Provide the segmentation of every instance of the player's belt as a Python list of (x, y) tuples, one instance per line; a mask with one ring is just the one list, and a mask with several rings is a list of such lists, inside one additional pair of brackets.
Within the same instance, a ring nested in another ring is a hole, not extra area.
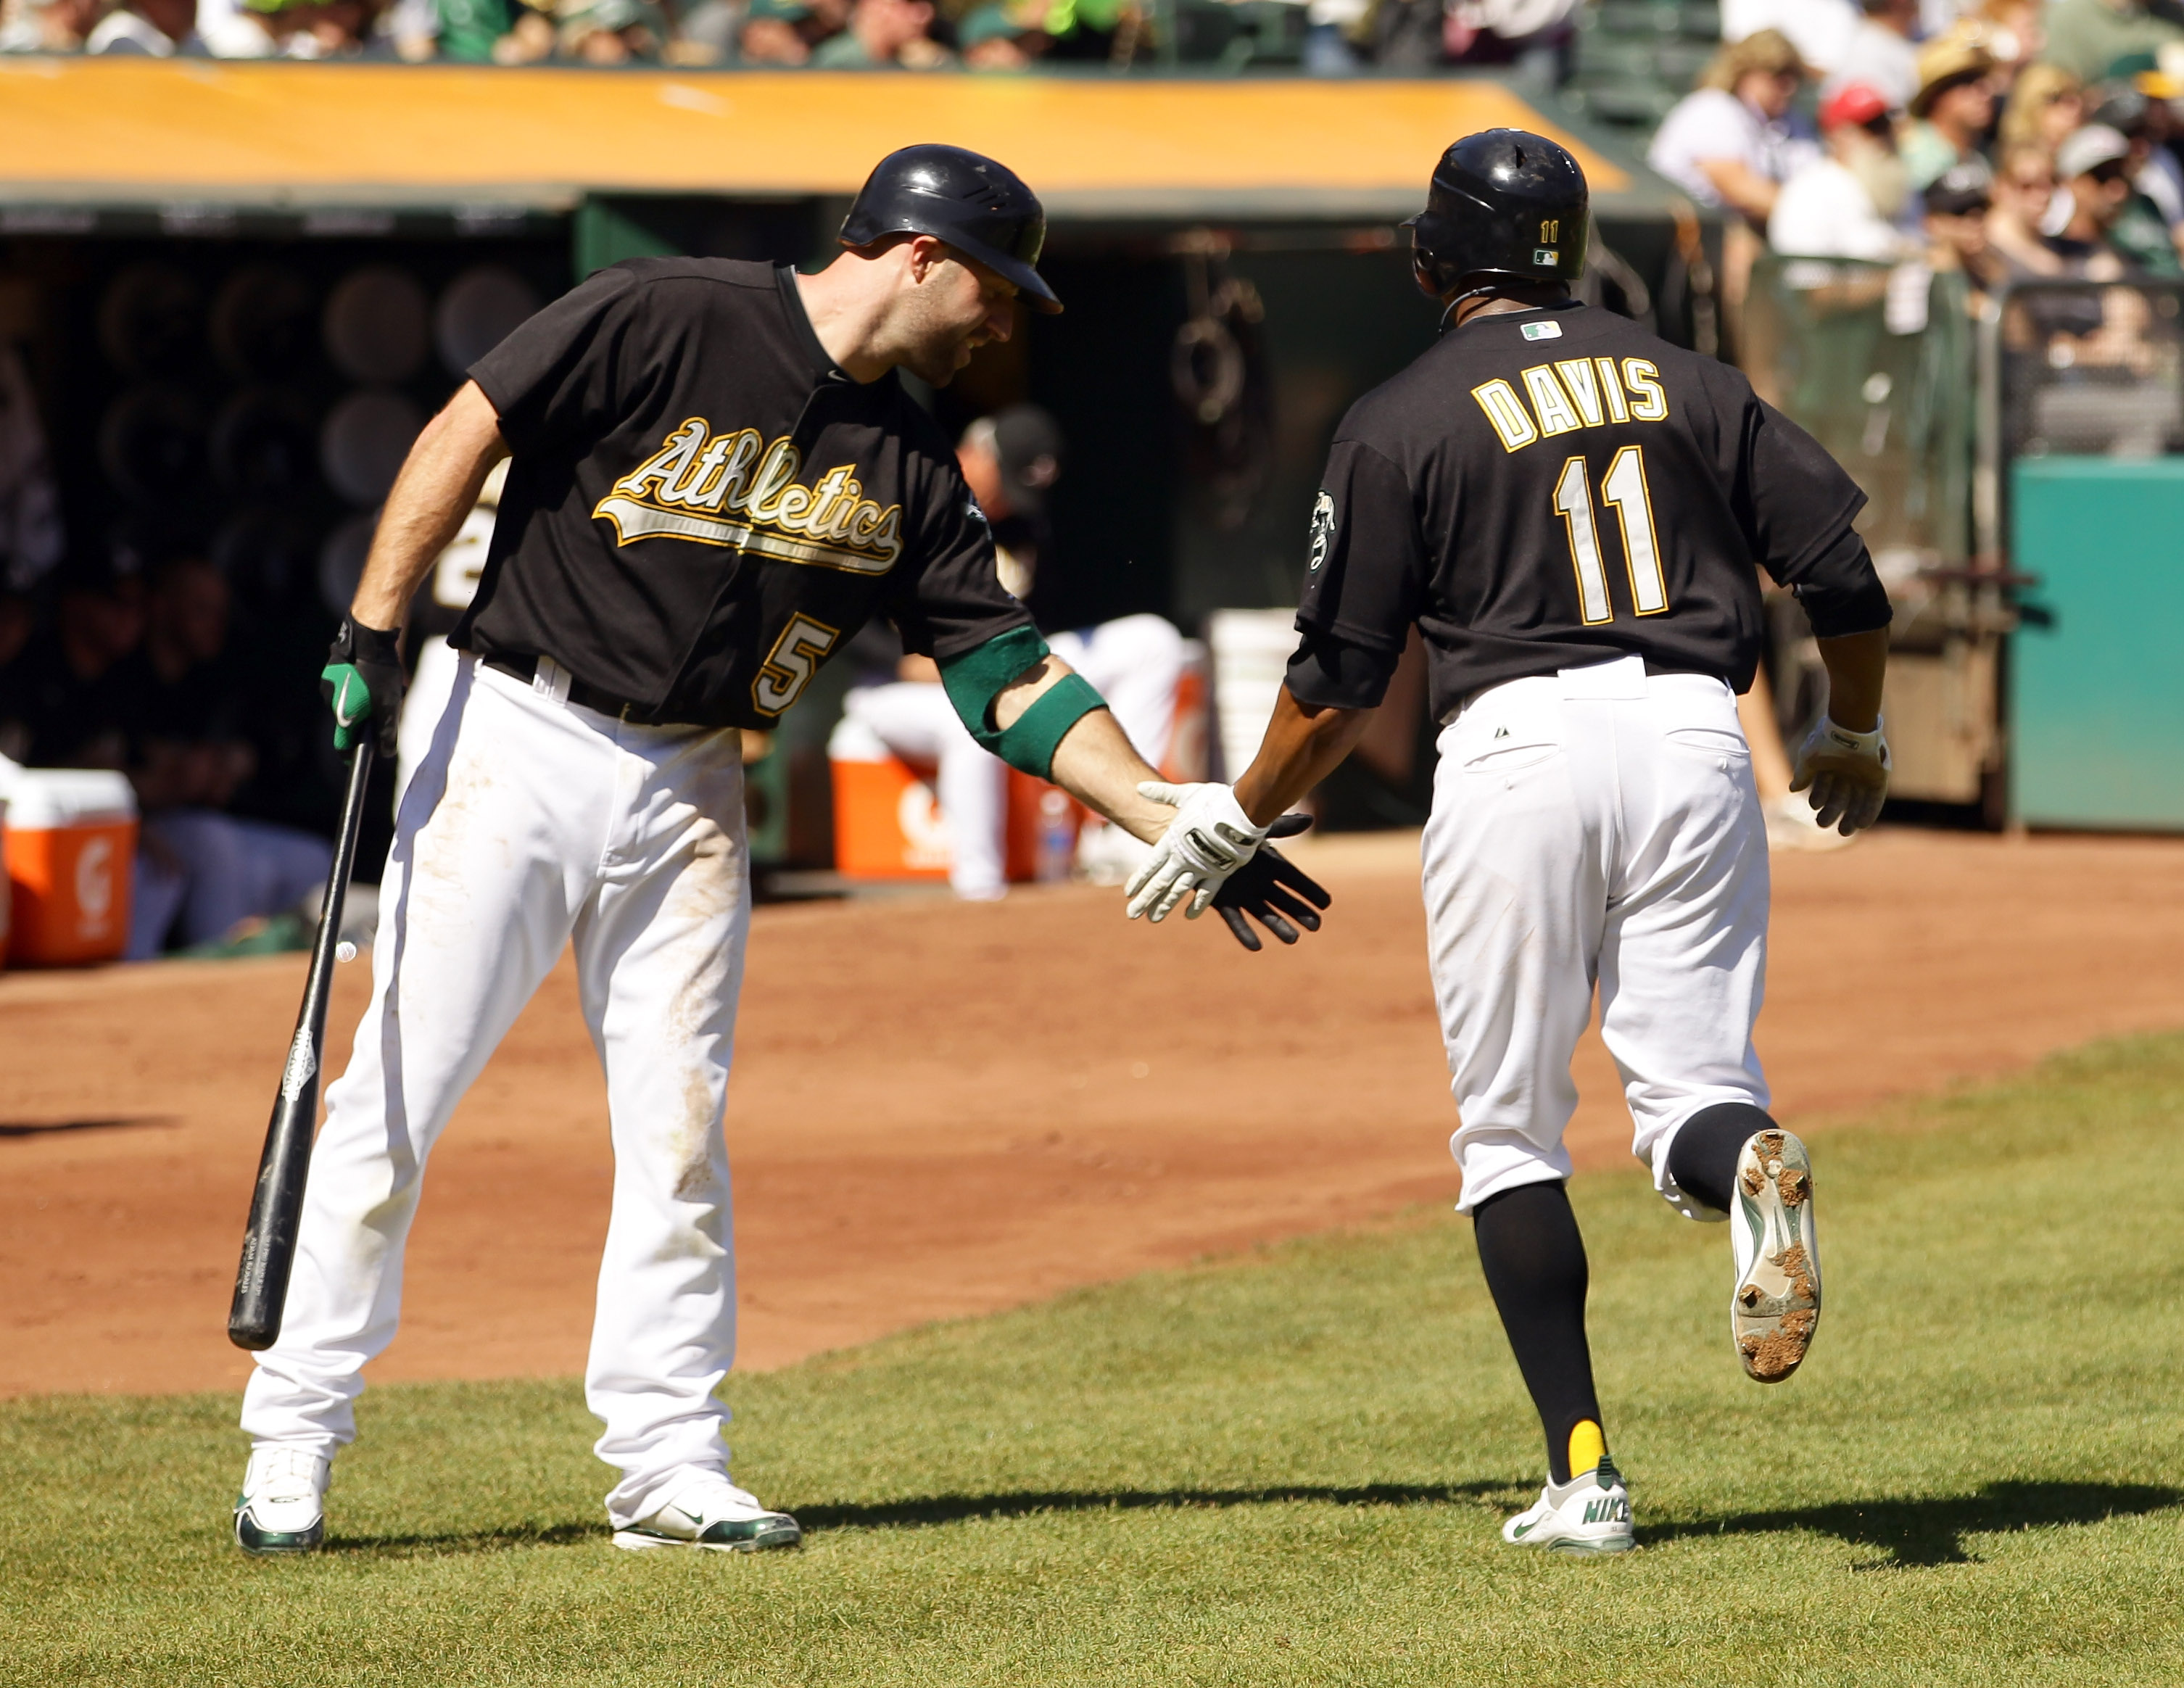
[[(649, 708), (614, 696), (570, 674), (567, 701), (630, 724), (656, 726), (678, 724), (665, 721)], [(535, 655), (520, 654), (509, 655), (492, 655), (481, 659), (486, 666), (530, 686), (536, 678), (538, 660)]]

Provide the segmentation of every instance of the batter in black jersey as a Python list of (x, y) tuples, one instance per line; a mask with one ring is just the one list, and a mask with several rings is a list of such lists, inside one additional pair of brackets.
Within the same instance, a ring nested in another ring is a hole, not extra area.
[[(254, 1443), (234, 1528), (246, 1552), (292, 1553), (319, 1546), (330, 1461), (351, 1437), (361, 1368), (395, 1334), (403, 1250), (429, 1151), (469, 1084), (565, 948), (605, 1072), (616, 1172), (585, 1387), (604, 1429), (595, 1450), (620, 1475), (605, 1503), (618, 1546), (747, 1552), (795, 1546), (800, 1527), (729, 1480), (722, 1389), (733, 1351), (735, 1286), (722, 1114), (749, 906), (739, 729), (774, 722), (868, 617), (889, 618), (908, 649), (933, 655), (968, 731), (1010, 764), (1055, 782), (1143, 839), (1156, 838), (1175, 812), (1091, 687), (1053, 656), (997, 576), (993, 543), (944, 437), (900, 386), (898, 366), (944, 384), (984, 340), (1007, 335), (1017, 301), (1061, 309), (1036, 267), (1045, 224), (1037, 199), (1000, 164), (950, 147), (916, 147), (884, 159), (850, 210), (835, 262), (813, 276), (755, 265), (656, 259), (613, 267), (538, 315), (487, 359), (417, 443), (388, 500), (355, 600), (324, 673), (341, 746), (367, 733), (391, 749), (403, 679), (397, 642), (402, 613), (500, 459), (511, 459), (486, 570), (453, 639), (465, 653), (426, 751), (405, 787), (382, 887), (372, 997), (316, 1145), (279, 1341), (259, 1355), (242, 1415)], [(1277, 859), (1223, 911), (1236, 930), (1247, 911), (1289, 942), (1325, 894)]]
[(1426, 649), (1440, 754), (1423, 855), (1432, 975), (1461, 1123), (1451, 1139), (1486, 1277), (1546, 1433), (1549, 1476), (1538, 1502), (1504, 1524), (1506, 1542), (1570, 1553), (1621, 1552), (1635, 1543), (1629, 1489), (1608, 1451), (1585, 1329), (1586, 1260), (1565, 1192), (1571, 1057), (1596, 1002), (1634, 1123), (1634, 1148), (1669, 1203), (1692, 1219), (1732, 1219), (1731, 1343), (1750, 1378), (1780, 1383), (1802, 1362), (1819, 1319), (1820, 1280), (1809, 1156), (1774, 1120), (1751, 1033), (1760, 1006), (1769, 904), (1765, 832), (1734, 697), (1752, 682), (1762, 640), (1757, 567), (1792, 588), (1808, 616), (1833, 684), (1829, 713), (1802, 747), (1793, 788), (1809, 790), (1820, 822), (1854, 832), (1878, 816), (1888, 766), (1878, 716), (1890, 605), (1852, 525), (1864, 498), (1816, 443), (1757, 398), (1740, 374), (1568, 298), (1587, 248), (1587, 190), (1569, 153), (1538, 135), (1497, 130), (1461, 141), (1442, 158), (1413, 233), (1418, 281), (1445, 306), (1441, 336), (1409, 369), (1357, 404), (1337, 432), (1308, 536), (1297, 649), (1259, 755), (1234, 787), (1195, 787), (1132, 892), (1132, 912), (1162, 913), (1216, 893), (1272, 822), (1357, 744), (1414, 627)]

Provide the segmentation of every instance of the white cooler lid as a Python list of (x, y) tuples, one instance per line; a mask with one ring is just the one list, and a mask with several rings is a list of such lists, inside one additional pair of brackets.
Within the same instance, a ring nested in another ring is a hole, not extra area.
[(6, 825), (10, 831), (34, 831), (133, 818), (137, 812), (132, 788), (125, 775), (105, 770), (53, 770), (22, 768), (5, 771)]

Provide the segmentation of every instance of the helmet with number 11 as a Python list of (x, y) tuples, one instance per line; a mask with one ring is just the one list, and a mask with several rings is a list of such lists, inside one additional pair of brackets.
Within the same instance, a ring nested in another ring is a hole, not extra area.
[(1589, 234), (1589, 192), (1583, 171), (1568, 151), (1552, 140), (1524, 131), (1503, 127), (1467, 136), (1446, 149), (1433, 171), (1426, 209), (1405, 224), (1412, 231), (1414, 273), (1421, 288), (1437, 298), (1457, 290), (1485, 289), (1496, 282), (1571, 283), (1580, 278), (1585, 266)]

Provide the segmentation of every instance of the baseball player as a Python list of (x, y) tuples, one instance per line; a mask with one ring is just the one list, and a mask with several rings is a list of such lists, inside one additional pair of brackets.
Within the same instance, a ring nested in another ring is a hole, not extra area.
[[(391, 750), (400, 713), (400, 618), (501, 458), (511, 459), (482, 578), (450, 638), (462, 655), (448, 700), (404, 794), (382, 889), (371, 998), (318, 1139), (281, 1340), (259, 1356), (241, 1418), (254, 1444), (234, 1522), (250, 1552), (307, 1552), (320, 1544), (330, 1460), (352, 1437), (360, 1370), (395, 1334), (404, 1249), (426, 1157), (458, 1101), (564, 947), (573, 943), (583, 1009), (605, 1070), (616, 1172), (585, 1389), (604, 1430), (596, 1452), (621, 1474), (605, 1501), (617, 1546), (749, 1552), (795, 1545), (800, 1527), (729, 1481), (721, 1387), (733, 1357), (735, 1287), (722, 1109), (749, 906), (738, 730), (772, 725), (867, 617), (887, 616), (910, 649), (933, 655), (966, 723), (993, 749), (1150, 840), (1173, 816), (1138, 790), (1150, 773), (1089, 686), (1050, 655), (1023, 607), (1000, 587), (989, 533), (944, 436), (894, 378), (897, 366), (944, 384), (983, 342), (1007, 334), (1016, 299), (1061, 309), (1036, 267), (1045, 226), (1038, 199), (1001, 164), (955, 148), (919, 146), (884, 159), (849, 212), (835, 262), (815, 276), (755, 263), (656, 259), (609, 267), (534, 317), (484, 359), (415, 445), (385, 507), (363, 578), (325, 673), (340, 740), (368, 730)], [(1270, 879), (1253, 914), (1281, 935), (1290, 894)], [(1292, 872), (1296, 895), (1325, 897)]]
[(1787, 1378), (1806, 1354), (1821, 1306), (1806, 1148), (1774, 1123), (1751, 1035), (1760, 1006), (1769, 896), (1765, 833), (1734, 696), (1752, 682), (1763, 632), (1754, 562), (1796, 593), (1814, 628), (1832, 685), (1829, 713), (1798, 752), (1794, 777), (1825, 823), (1856, 833), (1878, 816), (1889, 771), (1879, 710), (1891, 608), (1852, 522), (1864, 496), (1813, 440), (1757, 398), (1741, 374), (1568, 298), (1587, 251), (1588, 189), (1570, 154), (1537, 135), (1502, 129), (1466, 137), (1442, 156), (1413, 232), (1416, 279), (1446, 307), (1439, 343), (1352, 409), (1338, 430), (1312, 520), (1296, 651), (1258, 756), (1234, 786), (1146, 787), (1180, 811), (1129, 890), (1133, 916), (1199, 904), (1251, 854), (1262, 828), (1349, 753), (1415, 624), (1428, 649), (1440, 757), (1422, 857), (1432, 974), (1461, 1125), (1451, 1139), (1486, 1279), (1546, 1431), (1551, 1474), (1537, 1503), (1505, 1524), (1507, 1542), (1594, 1554), (1633, 1545), (1629, 1494), (1608, 1454), (1584, 1328), (1587, 1262), (1564, 1189), (1572, 1164), (1561, 1139), (1576, 1100), (1568, 1065), (1595, 995), (1635, 1124), (1634, 1148), (1669, 1203), (1691, 1219), (1733, 1218), (1732, 1342), (1747, 1374), (1763, 1383)]

